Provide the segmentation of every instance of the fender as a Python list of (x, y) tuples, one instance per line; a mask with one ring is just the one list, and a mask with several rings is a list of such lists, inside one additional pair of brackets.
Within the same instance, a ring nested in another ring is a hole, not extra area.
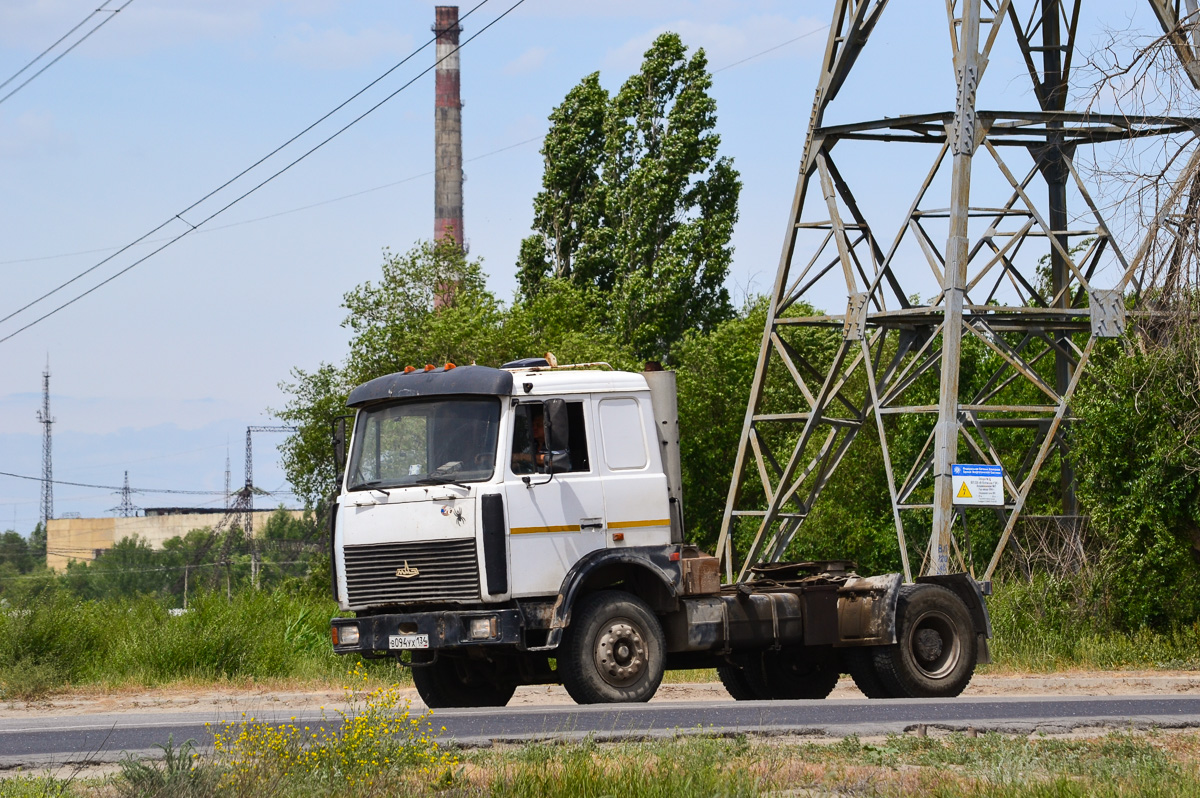
[(554, 649), (560, 644), (563, 631), (569, 624), (571, 611), (576, 600), (587, 587), (606, 585), (611, 576), (632, 573), (644, 580), (641, 586), (655, 595), (641, 595), (657, 612), (668, 612), (677, 608), (681, 573), (679, 562), (680, 545), (669, 545), (598, 550), (590, 553), (575, 563), (565, 576), (555, 601), (547, 643), (544, 649)]
[(992, 636), (990, 618), (984, 598), (985, 593), (990, 596), (990, 582), (981, 584), (965, 573), (934, 575), (919, 577), (914, 582), (936, 584), (953, 591), (966, 606), (972, 619), (978, 641), (978, 655), (977, 660), (979, 664), (989, 664), (991, 660), (988, 641)]

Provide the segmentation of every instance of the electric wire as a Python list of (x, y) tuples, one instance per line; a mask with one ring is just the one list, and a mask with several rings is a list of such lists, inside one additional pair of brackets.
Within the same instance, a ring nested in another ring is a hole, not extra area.
[[(148, 494), (175, 494), (190, 495), (225, 496), (224, 491), (189, 490), (172, 489), (132, 488), (128, 489), (131, 493)], [(124, 486), (116, 486), (60, 480), (49, 480), (51, 484), (109, 490), (116, 492), (121, 492), (125, 490)], [(40, 482), (44, 482), (43, 478), (4, 471), (0, 471), (0, 476)], [(279, 491), (264, 492), (264, 495), (291, 494), (292, 490), (277, 490)]]
[(793, 43), (809, 37), (818, 33), (828, 30), (829, 25), (827, 24), (784, 42), (751, 55), (717, 69), (713, 70), (712, 74), (716, 74), (740, 65), (779, 49)]
[[(173, 571), (217, 567), (245, 567), (249, 564), (220, 562), (211, 562), (174, 566), (163, 566), (139, 569), (106, 569), (97, 575), (108, 575)], [(80, 556), (84, 553), (94, 553), (94, 549), (53, 549), (47, 548), (47, 553), (79, 560), (94, 562), (102, 561), (103, 557), (99, 558)], [(309, 560), (293, 561), (279, 561), (263, 560), (259, 567), (276, 566), (303, 565), (311, 564)], [(9, 576), (5, 579), (44, 579), (51, 575), (45, 572), (40, 574), (30, 574)], [(52, 576), (62, 575), (57, 573)]]
[[(0, 98), (0, 105), (7, 100), (47, 70), (90, 37), (114, 18), (118, 13), (126, 8), (134, 0), (126, 0), (126, 2), (118, 8), (108, 11), (108, 16), (35, 73)], [(4, 82), (0, 87), (6, 85), (69, 36), (95, 14), (100, 13), (111, 0), (107, 0), (104, 4), (97, 9), (57, 42)]]
[[(2, 343), (61, 310), (174, 243), (201, 225), (251, 194), (324, 145), (328, 139), (254, 188), (197, 225), (191, 225), (183, 216), (253, 170), (325, 121), (383, 80), (437, 40), (435, 35), (386, 71), (302, 130), (223, 183), (146, 233), (118, 249), (107, 257), (0, 319), (0, 325), (62, 290), (173, 223), (177, 219), (189, 225), (189, 229), (175, 237), (167, 239), (165, 244), (77, 297), (0, 339)], [(458, 47), (455, 52), (512, 10), (510, 9)], [(459, 19), (465, 19), (490, 0), (482, 0)], [(440, 61), (419, 74), (418, 78), (431, 71)], [(399, 90), (384, 100), (391, 99)], [(344, 128), (333, 136), (343, 132)], [(519, 0), (518, 5), (525, 1)]]
[(95, 16), (105, 10), (105, 7), (113, 0), (105, 0), (99, 7), (95, 9), (81, 21), (69, 30), (61, 37), (18, 70), (2, 82), (0, 82), (0, 89), (2, 89), (31, 67), (69, 37), (77, 30), (88, 22)]
[[(339, 202), (366, 194), (405, 184), (432, 175), (434, 172), (422, 172), (381, 185), (354, 192), (337, 197), (319, 200), (315, 203), (308, 204), (262, 216), (258, 216), (244, 220), (222, 224), (202, 230), (196, 230), (197, 233), (215, 233), (219, 230), (226, 230), (230, 228), (258, 222), (262, 222), (290, 214), (297, 214), (301, 211), (310, 210), (321, 206)], [(807, 32), (756, 53), (749, 55), (744, 58), (713, 70), (713, 74), (726, 71), (767, 54), (784, 47), (829, 29), (829, 25), (822, 25), (821, 27)], [(42, 260), (55, 260), (61, 258), (71, 258), (81, 256), (85, 254), (97, 254), (103, 252), (111, 252), (119, 247), (112, 246), (91, 248), (93, 250), (79, 250), (75, 252), (61, 252), (57, 254), (46, 254), (32, 258), (13, 258), (9, 260), (0, 260), (0, 266), (21, 263), (36, 263)], [(465, 159), (462, 163), (468, 163), (496, 155), (545, 138), (544, 136), (536, 136), (515, 143), (506, 145), (501, 148)], [(152, 239), (144, 241), (146, 244), (156, 244), (169, 239)], [(12, 316), (0, 319), (0, 323), (4, 322)], [(143, 241), (137, 241), (133, 244), (138, 244)], [(466, 15), (462, 19), (467, 19)]]
[[(331, 198), (257, 217), (242, 220), (195, 231), (199, 235), (221, 231), (236, 227), (268, 220), (354, 198), (414, 181), (435, 174), (434, 170), (430, 170), (402, 178), (395, 181)], [(110, 252), (117, 247), (106, 247), (60, 254), (8, 260), (0, 260), (0, 265), (36, 262), (97, 253)], [(543, 139), (544, 135), (538, 135), (470, 158), (464, 159), (464, 163), (471, 163)], [(143, 243), (159, 243), (168, 239), (161, 238), (149, 240)]]

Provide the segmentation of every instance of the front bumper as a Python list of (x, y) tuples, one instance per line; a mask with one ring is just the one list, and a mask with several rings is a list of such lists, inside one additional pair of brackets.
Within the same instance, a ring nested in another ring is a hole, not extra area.
[[(331, 621), (335, 635), (334, 652), (338, 654), (359, 654), (400, 653), (401, 649), (389, 649), (389, 638), (394, 635), (428, 635), (429, 648), (414, 651), (463, 649), (478, 646), (515, 646), (523, 649), (524, 618), (518, 609), (475, 610), (454, 610), (374, 615), (355, 618), (336, 618)], [(494, 632), (487, 638), (471, 637), (471, 620), (495, 618)], [(340, 643), (347, 638), (341, 630), (348, 627), (358, 627), (358, 641), (350, 644)]]

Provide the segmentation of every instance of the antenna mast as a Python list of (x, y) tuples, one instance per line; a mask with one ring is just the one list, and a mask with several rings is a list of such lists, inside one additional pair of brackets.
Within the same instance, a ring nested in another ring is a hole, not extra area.
[(54, 517), (53, 498), (52, 439), (52, 425), (54, 421), (50, 412), (50, 377), (49, 360), (47, 356), (46, 368), (43, 374), (43, 405), (37, 414), (38, 421), (43, 425), (42, 479), (41, 498), (41, 520), (43, 531), (47, 529), (49, 520)]

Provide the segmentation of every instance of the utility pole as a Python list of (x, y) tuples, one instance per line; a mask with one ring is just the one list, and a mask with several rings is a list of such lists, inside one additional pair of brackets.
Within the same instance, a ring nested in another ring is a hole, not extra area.
[(38, 420), (43, 426), (42, 467), (41, 506), (41, 521), (44, 531), (48, 532), (48, 523), (54, 516), (52, 452), (52, 425), (54, 421), (50, 411), (50, 376), (49, 359), (47, 355), (46, 369), (43, 373), (43, 401), (42, 406), (37, 415)]
[[(1141, 287), (1133, 278), (1150, 248), (1125, 251), (1075, 163), (1075, 150), (1189, 133), (1200, 119), (1166, 116), (1129, 116), (1066, 110), (1080, 18), (1088, 0), (947, 0), (945, 21), (893, 48), (879, 66), (904, 61), (903, 46), (927, 48), (949, 37), (945, 61), (957, 90), (936, 111), (882, 116), (843, 108), (837, 124), (826, 125), (826, 113), (856, 68), (857, 87), (879, 83), (860, 59), (882, 19), (912, 11), (912, 4), (873, 0), (834, 0), (832, 18), (718, 542), (727, 582), (751, 578), (750, 566), (783, 558), (856, 437), (865, 428), (878, 436), (904, 578), (960, 570), (976, 575), (971, 545), (955, 538), (953, 464), (1000, 467), (1003, 505), (983, 510), (997, 513), (1003, 526), (998, 544), (978, 577), (990, 580), (1045, 462), (1059, 455), (1060, 522), (1070, 527), (1079, 511), (1063, 432), (1071, 421), (1069, 405), (1098, 339), (1124, 334), (1127, 289), (1140, 301)], [(1030, 90), (1016, 109), (977, 110), (976, 97), (994, 48), (1025, 67)], [(1148, 0), (1197, 89), (1200, 85), (1196, 43), (1179, 34), (1179, 0)], [(911, 203), (898, 225), (859, 203), (855, 191), (870, 192), (882, 182), (896, 188), (912, 180)], [(979, 353), (970, 382), (963, 385), (964, 341)], [(1037, 269), (1042, 258), (1051, 263), (1049, 286), (1041, 283)], [(933, 92), (944, 75), (913, 75)], [(924, 168), (917, 180), (902, 175), (899, 164)], [(814, 312), (834, 297), (845, 297), (845, 306)], [(808, 346), (814, 337), (829, 336), (825, 348)]]

